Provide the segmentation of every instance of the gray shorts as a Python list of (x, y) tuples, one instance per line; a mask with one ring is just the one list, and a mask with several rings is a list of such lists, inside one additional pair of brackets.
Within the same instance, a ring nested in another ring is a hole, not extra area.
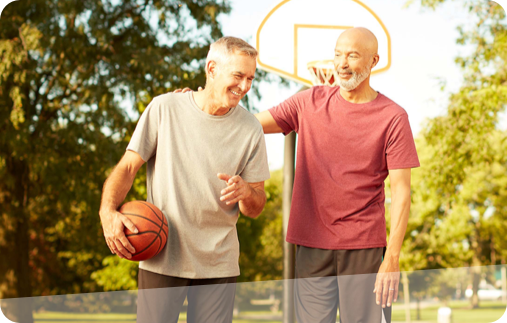
[(236, 284), (236, 277), (209, 279), (187, 279), (163, 275), (140, 269), (139, 268), (138, 283), (137, 323), (177, 323), (185, 298), (188, 300), (187, 317), (187, 323), (223, 323), (232, 322)]
[(359, 322), (382, 323), (382, 312), (384, 313), (386, 323), (391, 321), (391, 308), (386, 308), (382, 311), (382, 307), (376, 304), (375, 294), (373, 293), (376, 277), (386, 248), (379, 248), (352, 250), (328, 250), (297, 246), (296, 257), (295, 304), (296, 316), (298, 323), (336, 323), (337, 309), (340, 309), (340, 323), (354, 323)]

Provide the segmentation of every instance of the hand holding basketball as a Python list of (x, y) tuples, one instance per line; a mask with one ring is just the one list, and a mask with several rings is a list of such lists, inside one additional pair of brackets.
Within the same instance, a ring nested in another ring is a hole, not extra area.
[(130, 259), (135, 252), (135, 248), (131, 245), (124, 232), (125, 227), (134, 232), (139, 232), (131, 220), (119, 212), (115, 211), (108, 211), (100, 214), (105, 240), (111, 252), (122, 258)]

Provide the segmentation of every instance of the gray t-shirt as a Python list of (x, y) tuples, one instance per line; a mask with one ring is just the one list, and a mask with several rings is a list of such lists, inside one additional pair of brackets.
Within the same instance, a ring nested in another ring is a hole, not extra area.
[(270, 176), (268, 167), (264, 136), (261, 125), (252, 114), (240, 106), (232, 109), (224, 116), (214, 116), (201, 111), (193, 99), (192, 92), (182, 94), (168, 93), (154, 98), (140, 118), (127, 149), (137, 152), (147, 164), (147, 201), (157, 206), (168, 218), (169, 230), (167, 245), (158, 256), (140, 263), (139, 268), (161, 274), (185, 278), (214, 278), (239, 276), (239, 245), (236, 228), (239, 211), (239, 204), (227, 205), (220, 201), (221, 190), (228, 186), (225, 182), (217, 178), (217, 173), (225, 173), (232, 176), (239, 175), (248, 183), (265, 181)]

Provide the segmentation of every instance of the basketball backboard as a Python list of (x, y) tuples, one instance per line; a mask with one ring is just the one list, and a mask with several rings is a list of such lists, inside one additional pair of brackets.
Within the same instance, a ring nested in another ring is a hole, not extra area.
[(378, 39), (380, 61), (373, 70), (372, 74), (387, 70), (391, 63), (391, 42), (389, 34), (381, 19), (369, 7), (357, 0), (284, 0), (272, 8), (267, 14), (258, 27), (256, 35), (256, 47), (259, 52), (258, 61), (258, 66), (266, 71), (273, 72), (307, 86), (311, 86), (313, 78), (308, 69), (307, 63), (324, 60), (332, 60), (334, 55), (334, 48), (338, 37), (344, 30), (354, 27), (365, 27), (372, 31)]

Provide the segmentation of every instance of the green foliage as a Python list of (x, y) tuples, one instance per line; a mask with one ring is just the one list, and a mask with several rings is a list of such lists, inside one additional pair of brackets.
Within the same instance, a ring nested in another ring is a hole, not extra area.
[[(507, 241), (504, 223), (507, 219), (507, 202), (505, 186), (507, 182), (507, 132), (498, 128), (499, 114), (504, 111), (507, 101), (507, 31), (505, 25), (505, 11), (494, 2), (466, 2), (465, 4), (477, 19), (459, 28), (461, 35), (456, 42), (476, 48), (470, 56), (457, 58), (456, 62), (462, 67), (465, 81), (460, 90), (452, 95), (446, 114), (430, 120), (416, 142), (422, 167), (413, 171), (413, 202), (402, 259), (405, 270), (429, 268), (494, 265), (500, 260), (505, 261)], [(441, 1), (422, 1), (423, 6), (436, 7)], [(474, 284), (478, 285), (481, 273), (472, 270)], [(478, 306), (478, 299), (472, 299), (473, 307)], [(444, 284), (451, 278), (443, 277), (440, 281)]]
[(241, 274), (238, 281), (242, 282), (249, 281), (272, 280), (282, 279), (283, 265), (283, 238), (282, 231), (283, 227), (282, 202), (282, 170), (271, 172), (271, 178), (265, 182), (265, 189), (267, 200), (264, 210), (256, 219), (252, 219), (245, 216), (240, 216), (237, 226), (240, 245), (240, 261)]
[(138, 263), (124, 259), (115, 256), (108, 256), (104, 258), (103, 263), (104, 268), (92, 273), (91, 278), (96, 281), (98, 285), (102, 287), (106, 291), (117, 291), (122, 290), (137, 289), (137, 285)]
[[(205, 83), (204, 62), (209, 43), (222, 36), (217, 16), (231, 10), (227, 2), (207, 0), (199, 1), (183, 0), (178, 2), (157, 0), (112, 2), (105, 0), (55, 1), (27, 0), (10, 3), (1, 14), (0, 26), (0, 252), (6, 261), (0, 262), (0, 297), (89, 292), (112, 287), (98, 284), (89, 276), (101, 267), (108, 250), (103, 238), (98, 212), (102, 184), (113, 166), (120, 158), (135, 124), (131, 122), (127, 112), (138, 112), (123, 110), (126, 97), (140, 110), (155, 96), (173, 89), (188, 86), (193, 88)], [(122, 270), (123, 263), (116, 264), (108, 258), (105, 271), (95, 275), (97, 279), (107, 274), (107, 269), (116, 266)], [(137, 182), (129, 199), (138, 198), (144, 194)]]

